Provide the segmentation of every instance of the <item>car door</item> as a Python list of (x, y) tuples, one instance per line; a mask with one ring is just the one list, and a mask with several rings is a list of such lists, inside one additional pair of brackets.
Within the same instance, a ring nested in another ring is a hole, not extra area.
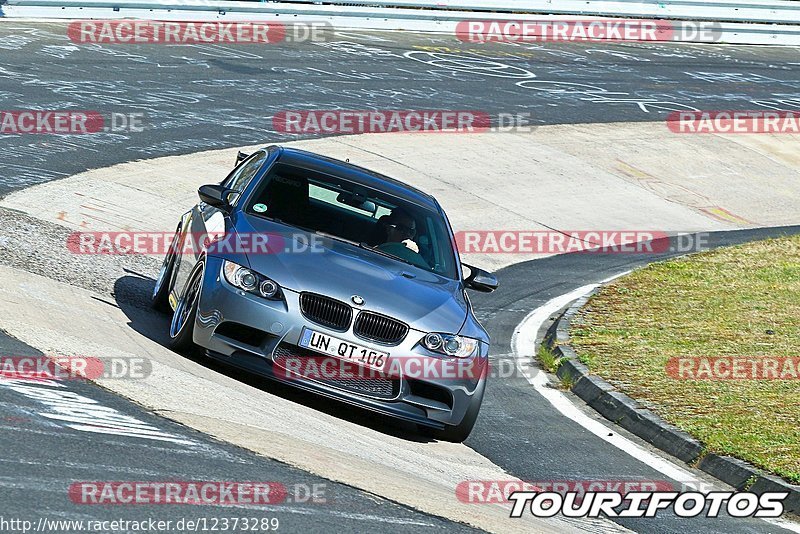
[[(184, 228), (182, 253), (176, 260), (175, 275), (173, 289), (176, 298), (180, 297), (191, 273), (204, 253), (208, 244), (207, 236), (221, 234), (231, 231), (228, 212), (201, 202), (192, 208), (188, 215)], [(221, 183), (231, 190), (229, 197), (229, 202), (234, 208), (237, 204), (241, 193), (256, 175), (268, 157), (265, 150), (259, 150), (240, 163)], [(190, 247), (186, 240), (192, 240)]]

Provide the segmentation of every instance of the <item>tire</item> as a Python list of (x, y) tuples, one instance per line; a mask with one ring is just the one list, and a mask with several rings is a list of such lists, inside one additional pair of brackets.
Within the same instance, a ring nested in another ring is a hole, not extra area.
[(169, 348), (177, 352), (192, 352), (196, 347), (193, 341), (193, 333), (200, 293), (202, 286), (204, 271), (204, 263), (200, 262), (194, 269), (182, 293), (175, 310), (170, 325), (169, 335), (170, 339), (168, 343)]
[(174, 270), (176, 257), (175, 252), (179, 238), (180, 226), (176, 231), (168, 252), (164, 259), (157, 279), (156, 280), (153, 292), (151, 298), (151, 306), (155, 309), (162, 312), (167, 313), (172, 311), (169, 303), (170, 283)]
[(462, 420), (458, 425), (447, 425), (443, 430), (433, 429), (428, 427), (423, 429), (424, 433), (438, 440), (459, 443), (465, 441), (471, 433), (477, 420), (483, 398), (483, 392), (481, 392), (479, 398), (473, 400)]

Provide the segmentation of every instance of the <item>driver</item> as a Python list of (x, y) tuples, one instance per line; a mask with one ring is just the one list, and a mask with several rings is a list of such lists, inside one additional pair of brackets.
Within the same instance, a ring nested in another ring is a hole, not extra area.
[(413, 239), (416, 235), (416, 220), (404, 209), (397, 207), (390, 214), (382, 218), (381, 222), (385, 229), (386, 233), (386, 241), (378, 246), (377, 248), (419, 266), (429, 268), (428, 264), (419, 253), (419, 247)]

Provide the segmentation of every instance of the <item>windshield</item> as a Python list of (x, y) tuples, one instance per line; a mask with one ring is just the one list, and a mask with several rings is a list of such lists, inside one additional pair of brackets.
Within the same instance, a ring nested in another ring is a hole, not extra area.
[(358, 185), (343, 179), (294, 166), (278, 163), (267, 174), (250, 200), (246, 210), (248, 214), (275, 219), (284, 223), (324, 234), (374, 252), (453, 279), (458, 278), (454, 253), (445, 221), (438, 212), (401, 200), (377, 190)]

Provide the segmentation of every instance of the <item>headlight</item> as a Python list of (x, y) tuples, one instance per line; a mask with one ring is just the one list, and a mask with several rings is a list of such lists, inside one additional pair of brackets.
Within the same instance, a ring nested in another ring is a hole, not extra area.
[(281, 297), (280, 286), (274, 281), (256, 272), (235, 263), (225, 260), (223, 264), (223, 273), (226, 281), (235, 287), (250, 293), (255, 294), (268, 299), (278, 299)]
[(266, 298), (272, 298), (276, 296), (279, 291), (279, 287), (277, 283), (272, 280), (267, 278), (262, 281), (259, 286), (259, 290), (260, 294)]
[(429, 333), (421, 340), (421, 344), (427, 349), (433, 352), (453, 357), (463, 358), (471, 356), (476, 352), (479, 342), (478, 340), (472, 338), (461, 336), (448, 334), (434, 333)]

